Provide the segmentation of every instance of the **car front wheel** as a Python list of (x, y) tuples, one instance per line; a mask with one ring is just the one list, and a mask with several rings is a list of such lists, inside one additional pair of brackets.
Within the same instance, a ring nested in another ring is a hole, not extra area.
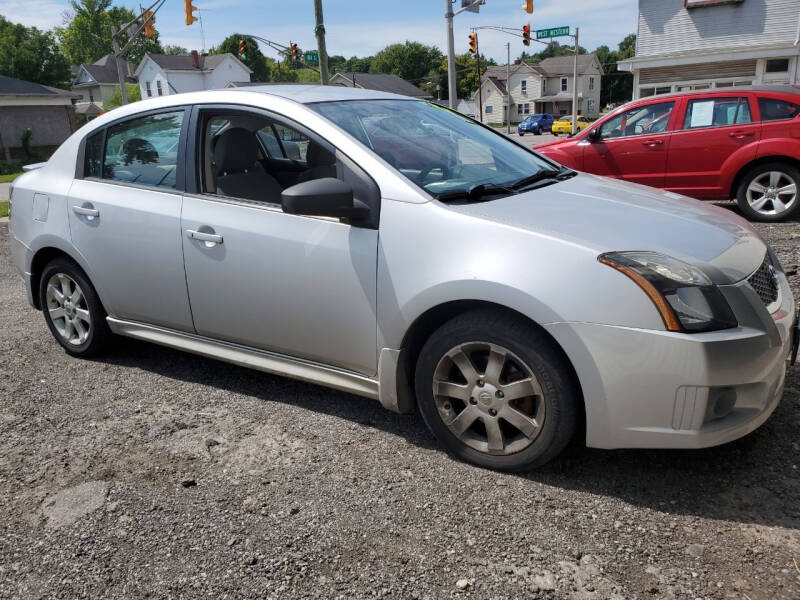
[(525, 471), (548, 462), (560, 453), (573, 436), (576, 426), (579, 393), (563, 354), (544, 333), (523, 319), (492, 311), (480, 310), (461, 315), (445, 324), (431, 336), (421, 351), (416, 367), (415, 386), (420, 411), (428, 427), (445, 447), (455, 456), (481, 466), (504, 471)]
[(787, 163), (779, 162), (761, 164), (748, 172), (742, 179), (737, 191), (737, 203), (743, 214), (752, 220), (763, 221), (778, 221), (786, 219), (797, 213), (800, 203), (797, 192), (800, 188), (800, 171), (795, 167)]
[(57, 258), (46, 265), (40, 280), (40, 302), (48, 327), (55, 338), (68, 354), (80, 357), (89, 357), (96, 356), (104, 351), (112, 335), (106, 322), (106, 314), (92, 285), (80, 267), (72, 261), (65, 258)]

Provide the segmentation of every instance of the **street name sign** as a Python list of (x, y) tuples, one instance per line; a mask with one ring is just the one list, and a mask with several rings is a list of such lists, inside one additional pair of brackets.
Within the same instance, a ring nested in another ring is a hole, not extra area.
[(551, 38), (555, 37), (568, 36), (570, 35), (570, 26), (565, 26), (563, 27), (559, 27), (543, 29), (536, 30), (536, 39)]

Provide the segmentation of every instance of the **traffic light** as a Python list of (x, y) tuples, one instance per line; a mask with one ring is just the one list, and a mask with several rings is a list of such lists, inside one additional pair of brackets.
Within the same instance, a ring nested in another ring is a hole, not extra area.
[(293, 63), (297, 61), (299, 57), (299, 52), (297, 44), (295, 43), (290, 42), (290, 46), (289, 55), (290, 61)]
[(523, 44), (526, 46), (530, 46), (531, 40), (531, 29), (529, 24), (527, 24), (523, 26)]
[(197, 9), (193, 4), (192, 0), (184, 0), (185, 6), (185, 22), (188, 27), (199, 19), (193, 14)]
[(473, 33), (469, 34), (469, 52), (474, 55), (477, 55), (478, 50), (478, 46), (477, 33)]
[(154, 27), (155, 23), (155, 17), (153, 12), (149, 10), (145, 10), (142, 14), (142, 19), (145, 23), (144, 28), (144, 34), (147, 38), (151, 38), (155, 36), (156, 32)]
[(534, 0), (526, 0), (525, 4), (522, 5), (522, 7), (528, 14), (532, 14), (534, 11)]
[(239, 39), (238, 44), (238, 56), (240, 60), (244, 61), (247, 57), (247, 44), (245, 39)]

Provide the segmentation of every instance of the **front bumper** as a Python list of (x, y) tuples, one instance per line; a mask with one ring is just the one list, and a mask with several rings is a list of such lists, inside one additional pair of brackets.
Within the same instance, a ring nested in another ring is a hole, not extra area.
[(792, 333), (795, 323), (795, 304), (784, 275), (780, 274), (781, 306), (771, 316), (751, 288), (745, 282), (721, 288), (737, 316), (739, 327), (727, 330), (695, 334), (636, 329), (589, 323), (556, 323), (546, 327), (571, 358), (583, 389), (586, 410), (587, 446), (603, 448), (701, 448), (729, 442), (750, 433), (766, 421), (779, 403), (783, 392), (787, 361), (792, 349)]

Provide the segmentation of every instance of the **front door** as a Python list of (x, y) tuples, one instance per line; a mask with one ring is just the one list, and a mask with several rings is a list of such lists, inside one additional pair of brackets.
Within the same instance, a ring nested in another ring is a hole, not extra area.
[(663, 187), (671, 135), (669, 128), (674, 102), (664, 102), (637, 107), (619, 114), (600, 125), (599, 135), (593, 142), (584, 141), (583, 168), (586, 172), (613, 177), (654, 187)]
[[(199, 112), (198, 131), (204, 149), (214, 153), (213, 158), (197, 157), (202, 169), (214, 169), (214, 174), (203, 173), (204, 186), (184, 199), (182, 224), (186, 277), (197, 334), (372, 375), (377, 371), (376, 338), (377, 230), (352, 226), (336, 219), (285, 214), (280, 208), (280, 189), (291, 185), (289, 169), (274, 172), (277, 152), (294, 152), (288, 143), (272, 149), (260, 144), (258, 151), (246, 135), (258, 139), (260, 130), (277, 125), (296, 130), (286, 136), (302, 146), (317, 142), (336, 152), (309, 132), (256, 113), (229, 111), (221, 117), (210, 110)], [(313, 179), (320, 166), (306, 163), (308, 147), (301, 147), (297, 156), (284, 155), (300, 168), (296, 180)], [(346, 164), (335, 165), (340, 177), (345, 178)], [(223, 136), (237, 137), (235, 149)], [(229, 160), (225, 148), (236, 152), (235, 160)], [(236, 185), (229, 185), (227, 178), (236, 178)]]
[(85, 143), (85, 164), (82, 178), (75, 179), (71, 187), (68, 210), (72, 242), (93, 270), (90, 274), (109, 315), (192, 332), (192, 323), (184, 274), (180, 224), (182, 172), (180, 151), (185, 110), (174, 110), (146, 115), (111, 125), (88, 138)]
[(725, 96), (727, 97), (689, 99), (686, 103), (685, 115), (678, 131), (673, 132), (669, 153), (665, 186), (672, 191), (698, 198), (719, 198), (728, 196), (729, 190), (723, 189), (721, 172), (726, 161), (731, 159), (737, 164), (744, 164), (756, 158), (756, 149), (761, 133), (761, 124), (753, 122), (749, 97)]

